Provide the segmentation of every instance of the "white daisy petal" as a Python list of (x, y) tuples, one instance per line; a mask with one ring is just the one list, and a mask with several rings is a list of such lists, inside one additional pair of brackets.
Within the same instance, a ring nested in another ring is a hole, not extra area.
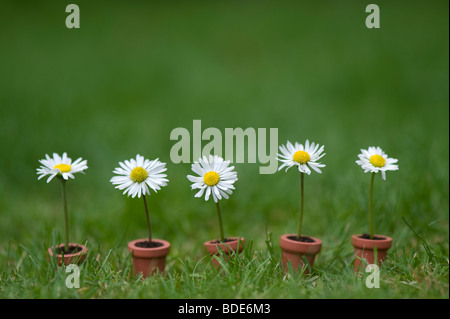
[[(51, 174), (47, 180), (47, 184), (48, 183), (58, 174)], [(44, 175), (40, 177), (46, 176)]]
[(205, 189), (208, 187), (204, 187), (199, 189), (201, 190), (199, 191), (195, 194), (195, 197), (201, 197), (205, 191)]
[(207, 187), (205, 194), (205, 200), (206, 202), (209, 198), (211, 194), (211, 187)]
[[(129, 173), (131, 173), (131, 169), (130, 166), (125, 164), (126, 163), (119, 162), (119, 164), (122, 168), (124, 172)], [(116, 168), (117, 171), (120, 168)]]
[(310, 165), (310, 167), (318, 173), (322, 173), (322, 172), (319, 167), (318, 165)]
[(217, 203), (219, 199), (218, 198), (215, 192), (213, 191), (211, 191), (211, 194), (214, 202)]
[(224, 191), (223, 190), (219, 190), (220, 193), (223, 198), (228, 199), (229, 197), (229, 195)]

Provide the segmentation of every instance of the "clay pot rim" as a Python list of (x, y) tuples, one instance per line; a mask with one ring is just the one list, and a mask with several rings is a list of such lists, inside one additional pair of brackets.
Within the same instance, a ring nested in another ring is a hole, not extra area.
[(144, 238), (142, 239), (138, 239), (128, 242), (128, 252), (132, 251), (133, 257), (141, 257), (148, 258), (161, 257), (167, 255), (170, 251), (171, 244), (167, 241), (162, 239), (152, 239), (152, 242), (157, 242), (162, 244), (162, 246), (156, 247), (150, 247), (148, 248), (135, 246), (137, 242), (148, 241), (148, 238)]
[[(69, 243), (68, 246), (71, 247), (81, 247), (82, 249), (82, 250), (76, 253), (72, 254), (64, 254), (64, 256), (65, 260), (66, 259), (79, 256), (83, 254), (87, 254), (88, 250), (89, 249), (85, 246), (81, 244), (75, 243)], [(48, 248), (48, 252), (49, 256), (53, 256), (53, 246)], [(56, 248), (59, 248), (65, 246), (64, 242), (63, 244), (56, 245)], [(63, 255), (63, 254), (56, 254), (57, 257), (62, 257)]]
[(218, 245), (223, 246), (231, 245), (239, 242), (239, 240), (243, 243), (245, 242), (245, 238), (243, 237), (226, 237), (227, 238), (225, 239), (232, 240), (225, 243), (215, 243), (216, 241), (220, 241), (220, 239), (219, 238), (210, 240), (205, 242), (204, 243), (205, 247), (206, 245), (210, 246), (214, 246), (214, 247)]
[(280, 236), (280, 246), (283, 250), (292, 252), (296, 253), (315, 254), (321, 250), (322, 242), (320, 239), (311, 236), (303, 235), (310, 238), (315, 241), (312, 243), (295, 241), (288, 238), (288, 237), (293, 236), (297, 237), (297, 234), (284, 234)]
[(235, 251), (238, 247), (238, 244), (241, 243), (239, 247), (239, 251), (243, 250), (243, 245), (245, 245), (245, 238), (243, 237), (226, 237), (226, 239), (231, 239), (233, 240), (225, 243), (212, 243), (221, 239), (215, 239), (204, 242), (204, 245), (208, 251), (208, 252), (212, 253), (216, 253), (218, 250), (217, 246), (218, 247), (220, 247), (224, 252), (228, 252), (229, 250), (230, 249)]
[(372, 249), (375, 247), (379, 250), (386, 250), (390, 248), (392, 244), (392, 238), (388, 236), (376, 234), (373, 236), (384, 237), (384, 239), (377, 239), (379, 240), (360, 238), (359, 236), (363, 235), (361, 234), (354, 234), (356, 235), (352, 235), (351, 240), (352, 245), (356, 248), (365, 249)]

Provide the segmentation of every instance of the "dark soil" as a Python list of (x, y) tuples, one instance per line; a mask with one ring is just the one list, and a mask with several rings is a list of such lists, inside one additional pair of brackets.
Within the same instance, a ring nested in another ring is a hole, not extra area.
[(56, 252), (59, 254), (75, 254), (81, 251), (82, 251), (82, 247), (76, 246), (69, 246), (68, 251), (65, 251), (65, 247), (64, 246), (56, 248)]
[(294, 241), (310, 243), (314, 243), (316, 241), (311, 238), (307, 236), (301, 236), (300, 238), (296, 236), (288, 236), (287, 238)]
[(138, 242), (135, 244), (137, 247), (144, 248), (154, 248), (163, 246), (163, 244), (159, 242), (150, 242), (147, 240), (148, 241), (144, 241)]
[(225, 238), (223, 242), (220, 240), (211, 241), (212, 244), (226, 243), (236, 241), (236, 239), (233, 239)]
[(383, 240), (387, 239), (385, 237), (375, 236), (372, 238), (371, 239), (369, 234), (363, 234), (358, 237), (364, 239), (377, 240)]

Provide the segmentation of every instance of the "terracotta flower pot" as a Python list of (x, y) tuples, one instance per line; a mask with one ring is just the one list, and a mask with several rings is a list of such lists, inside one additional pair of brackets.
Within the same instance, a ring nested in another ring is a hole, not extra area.
[(301, 242), (290, 238), (295, 238), (298, 236), (295, 234), (285, 234), (280, 237), (280, 246), (282, 250), (282, 261), (283, 267), (286, 272), (288, 271), (288, 263), (291, 262), (293, 270), (297, 272), (305, 267), (304, 273), (307, 274), (313, 266), (315, 260), (316, 254), (320, 252), (322, 244), (321, 240), (308, 236), (304, 236), (310, 238), (313, 242)]
[[(355, 256), (356, 256), (354, 264), (355, 271), (359, 271), (361, 267), (363, 267), (363, 259), (365, 259), (367, 263), (364, 267), (368, 264), (375, 264), (380, 265), (381, 262), (384, 261), (387, 254), (387, 250), (391, 247), (392, 243), (392, 238), (387, 236), (379, 235), (374, 235), (375, 239), (371, 239), (361, 238), (361, 234), (357, 235), (352, 235), (351, 240), (352, 244), (355, 249)], [(376, 254), (374, 253), (376, 248)]]
[(156, 243), (160, 246), (147, 248), (135, 245), (140, 242), (148, 242), (148, 239), (138, 239), (128, 243), (128, 251), (133, 253), (132, 254), (133, 267), (135, 275), (142, 273), (143, 277), (144, 278), (150, 275), (152, 275), (158, 272), (162, 273), (165, 270), (166, 258), (170, 251), (170, 243), (167, 241), (159, 239), (152, 239), (152, 243)]
[[(79, 265), (84, 261), (87, 255), (88, 249), (86, 246), (80, 244), (74, 243), (69, 243), (69, 250), (74, 250), (76, 251), (66, 254), (58, 253), (64, 248), (65, 244), (61, 244), (57, 246), (55, 250), (57, 263), (60, 266), (64, 265), (75, 264)], [(47, 260), (50, 261), (54, 254), (54, 250), (53, 247), (49, 247), (47, 253)], [(76, 250), (78, 246), (78, 252)]]
[(245, 245), (245, 238), (241, 237), (229, 237), (225, 239), (225, 243), (219, 243), (219, 239), (208, 241), (204, 243), (204, 247), (209, 254), (211, 258), (212, 263), (217, 267), (221, 267), (221, 266), (218, 260), (220, 258), (220, 254), (219, 249), (223, 251), (225, 259), (228, 260), (230, 256), (233, 252), (241, 253)]

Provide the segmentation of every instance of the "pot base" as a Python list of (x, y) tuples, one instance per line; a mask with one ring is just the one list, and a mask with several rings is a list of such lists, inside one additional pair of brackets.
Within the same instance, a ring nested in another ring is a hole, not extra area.
[(289, 272), (289, 262), (292, 266), (292, 269), (296, 272), (303, 270), (303, 274), (309, 274), (313, 266), (315, 260), (316, 254), (320, 252), (322, 243), (319, 239), (312, 237), (308, 236), (313, 242), (301, 241), (290, 239), (290, 237), (296, 237), (296, 234), (285, 234), (280, 237), (280, 246), (282, 250), (282, 262), (285, 272)]
[(231, 255), (234, 253), (240, 254), (244, 248), (245, 244), (245, 238), (241, 237), (230, 237), (225, 239), (225, 243), (219, 242), (221, 241), (217, 239), (205, 242), (204, 246), (206, 250), (209, 255), (214, 266), (220, 268), (221, 266), (218, 260), (220, 259), (220, 249), (223, 253), (224, 258), (227, 262), (229, 260)]
[(392, 238), (387, 236), (379, 235), (373, 236), (377, 239), (367, 239), (362, 237), (364, 236), (360, 234), (358, 235), (352, 235), (351, 240), (352, 244), (355, 249), (354, 253), (356, 257), (354, 263), (354, 271), (357, 272), (361, 271), (362, 267), (369, 264), (375, 264), (375, 263), (379, 266), (385, 259), (388, 250), (392, 244)]
[(144, 278), (157, 273), (162, 273), (165, 271), (166, 257), (170, 251), (170, 246), (171, 246), (169, 242), (161, 239), (152, 239), (152, 242), (160, 243), (161, 245), (157, 247), (151, 247), (149, 248), (136, 246), (137, 243), (142, 242), (148, 241), (148, 239), (138, 239), (128, 243), (128, 251), (132, 253), (132, 257), (134, 274), (138, 276), (141, 272), (143, 277)]

